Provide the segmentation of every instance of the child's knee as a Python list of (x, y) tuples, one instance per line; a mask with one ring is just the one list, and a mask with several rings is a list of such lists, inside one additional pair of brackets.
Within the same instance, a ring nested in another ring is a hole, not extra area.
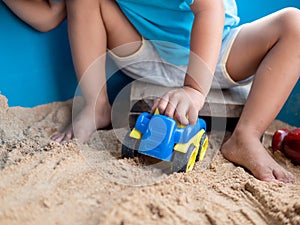
[(300, 10), (296, 8), (290, 7), (283, 10), (282, 11), (281, 15), (279, 18), (279, 22), (282, 29), (282, 33), (285, 35), (293, 35), (294, 37), (299, 39), (300, 37), (300, 22), (299, 24), (300, 18)]
[(92, 6), (96, 4), (97, 4), (98, 6), (101, 1), (102, 0), (83, 0), (85, 1), (79, 0), (66, 0), (66, 3), (67, 7), (81, 7)]

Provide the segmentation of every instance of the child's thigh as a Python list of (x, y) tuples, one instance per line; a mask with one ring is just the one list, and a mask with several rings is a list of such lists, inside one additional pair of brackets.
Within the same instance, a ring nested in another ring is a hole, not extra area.
[[(106, 40), (101, 39), (98, 40), (102, 42), (107, 42), (107, 47), (110, 49), (129, 43), (141, 41), (141, 36), (131, 23), (128, 20), (119, 7), (116, 1), (108, 0), (66, 0), (68, 18), (70, 22), (77, 21), (77, 24), (80, 23), (87, 29), (91, 29), (95, 31), (94, 33), (105, 32), (105, 35), (98, 36), (100, 37), (98, 38), (106, 36)], [(133, 48), (137, 48), (136, 45), (140, 45), (140, 43), (133, 45)]]
[[(107, 45), (109, 49), (113, 49), (117, 47), (121, 46), (125, 44), (132, 43), (132, 47), (136, 49), (136, 44), (140, 45), (142, 38), (141, 36), (135, 28), (129, 21), (123, 13), (116, 2), (117, 1), (105, 0), (100, 0), (100, 6), (101, 14), (107, 33)], [(140, 43), (133, 43), (138, 41)], [(129, 44), (129, 48), (131, 48), (130, 46)]]
[(258, 20), (244, 25), (238, 34), (234, 41), (226, 63), (226, 68), (228, 72), (233, 80), (238, 81), (243, 80), (256, 73), (257, 69), (264, 58), (269, 51), (278, 41), (283, 33), (283, 27), (282, 20), (286, 13), (286, 10), (283, 10), (269, 15)]

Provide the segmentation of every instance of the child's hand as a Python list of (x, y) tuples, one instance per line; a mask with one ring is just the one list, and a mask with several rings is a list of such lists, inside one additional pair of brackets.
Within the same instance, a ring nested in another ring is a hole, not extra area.
[(159, 112), (176, 120), (183, 125), (194, 124), (197, 122), (198, 114), (204, 103), (206, 97), (202, 93), (195, 89), (187, 86), (182, 87), (184, 88), (173, 89), (175, 90), (170, 91), (165, 94), (160, 98), (154, 100), (154, 104), (151, 111), (153, 111), (158, 107)]

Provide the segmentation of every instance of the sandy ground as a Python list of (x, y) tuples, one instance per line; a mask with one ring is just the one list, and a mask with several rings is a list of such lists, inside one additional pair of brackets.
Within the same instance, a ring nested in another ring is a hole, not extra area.
[[(206, 167), (204, 162), (198, 162), (194, 170), (188, 174), (178, 173), (169, 175), (162, 172), (160, 162), (151, 166), (146, 164), (140, 159), (129, 160), (120, 158), (120, 142), (116, 131), (99, 131), (94, 134), (90, 142), (84, 145), (73, 142), (61, 144), (50, 141), (49, 137), (68, 122), (71, 114), (71, 102), (53, 103), (30, 109), (18, 107), (8, 108), (6, 99), (1, 95), (0, 103), (0, 224), (70, 224), (74, 225), (79, 224), (87, 225), (92, 224), (220, 224), (253, 224), (257, 225), (270, 224), (300, 224), (300, 167), (292, 164), (279, 152), (272, 154), (278, 162), (294, 174), (296, 179), (296, 184), (268, 183), (259, 181), (242, 168), (234, 165), (223, 158), (218, 150), (224, 135), (215, 131), (209, 134), (210, 143), (208, 152), (217, 153), (212, 163)], [(288, 125), (275, 121), (269, 132), (279, 127)], [(264, 141), (268, 145), (268, 136)]]

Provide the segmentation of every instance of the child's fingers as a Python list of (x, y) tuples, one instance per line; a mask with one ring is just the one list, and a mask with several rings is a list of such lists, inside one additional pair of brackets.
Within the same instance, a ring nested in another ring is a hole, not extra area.
[(171, 99), (170, 99), (165, 109), (165, 110), (164, 114), (169, 117), (174, 118), (175, 111), (177, 110), (178, 100), (178, 99), (173, 98)]
[(189, 109), (189, 105), (185, 102), (180, 102), (176, 107), (176, 109), (174, 117), (180, 124), (187, 125), (189, 124), (189, 121), (187, 117), (187, 113)]
[(154, 112), (155, 112), (156, 109), (159, 103), (159, 99), (154, 99), (152, 108), (151, 109), (152, 114)]
[(189, 121), (189, 123), (193, 125), (196, 124), (198, 116), (198, 112), (194, 107), (190, 107), (187, 113), (187, 117)]
[(159, 100), (157, 107), (159, 111), (160, 114), (165, 114), (165, 111), (169, 102), (169, 97), (168, 95), (164, 95), (161, 99), (160, 97)]

